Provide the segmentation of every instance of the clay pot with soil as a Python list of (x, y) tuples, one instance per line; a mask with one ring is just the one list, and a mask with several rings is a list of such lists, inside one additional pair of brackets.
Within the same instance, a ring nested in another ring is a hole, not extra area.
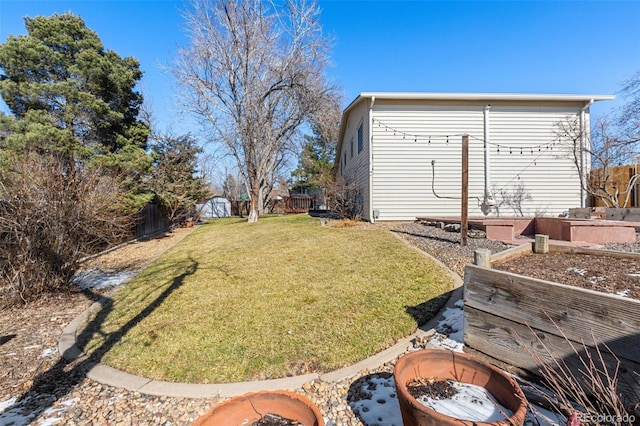
[[(502, 371), (488, 364), (479, 361), (466, 354), (439, 349), (426, 349), (408, 353), (401, 357), (395, 365), (394, 378), (404, 426), (445, 426), (449, 425), (488, 426), (522, 426), (526, 415), (527, 401), (519, 385)], [(455, 410), (456, 399), (450, 399), (462, 388), (480, 389), (487, 399), (474, 396), (468, 397), (465, 404), (476, 405), (486, 411), (486, 405), (492, 405), (489, 410), (494, 413), (491, 417), (471, 419), (462, 417), (469, 414), (465, 409)], [(431, 406), (439, 407), (437, 399), (444, 399), (451, 409), (430, 408)], [(436, 404), (430, 405), (429, 401), (436, 399)], [(422, 394), (420, 400), (412, 395)], [(442, 414), (446, 412), (453, 415)]]
[(249, 426), (254, 425), (258, 426), (277, 425), (296, 426), (300, 425), (307, 426), (324, 426), (324, 420), (318, 408), (307, 398), (299, 394), (287, 391), (260, 391), (262, 392), (249, 393), (236, 397), (217, 405), (210, 411), (196, 420), (192, 425), (197, 426)]

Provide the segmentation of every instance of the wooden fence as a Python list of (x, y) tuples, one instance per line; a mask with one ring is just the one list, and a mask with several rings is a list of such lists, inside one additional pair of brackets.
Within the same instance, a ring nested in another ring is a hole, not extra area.
[(285, 198), (285, 213), (289, 214), (308, 213), (312, 206), (313, 202), (313, 198), (305, 195), (306, 196), (293, 196)]
[[(640, 164), (629, 165), (610, 167), (608, 171), (611, 177), (607, 186), (607, 191), (613, 191), (613, 188), (617, 188), (621, 192), (625, 191), (629, 183), (633, 176), (640, 173)], [(626, 197), (625, 193), (618, 198), (619, 206), (608, 206), (600, 199), (590, 194), (590, 205), (593, 207), (623, 207)], [(636, 183), (635, 187), (630, 189), (629, 202), (626, 207), (640, 207), (640, 203), (637, 185)], [(604, 169), (595, 169), (590, 171), (590, 180), (592, 187), (598, 182)]]
[(140, 213), (138, 221), (132, 231), (133, 236), (137, 238), (161, 232), (170, 229), (171, 223), (165, 215), (163, 215), (161, 207), (157, 204), (148, 204)]

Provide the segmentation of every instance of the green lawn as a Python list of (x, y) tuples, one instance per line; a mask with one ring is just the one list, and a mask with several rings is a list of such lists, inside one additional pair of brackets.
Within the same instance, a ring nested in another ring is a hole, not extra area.
[(330, 371), (373, 355), (416, 329), (417, 323), (406, 311), (407, 306), (415, 306), (451, 290), (453, 280), (437, 265), (386, 231), (354, 228), (335, 229), (321, 226), (319, 220), (304, 215), (262, 218), (252, 225), (241, 219), (219, 220), (203, 225), (148, 267), (113, 297), (113, 304), (93, 318), (93, 324), (88, 327), (91, 340), (84, 349), (101, 358), (104, 363), (129, 372), (160, 380), (200, 383), (218, 383), (278, 377), (311, 371)]

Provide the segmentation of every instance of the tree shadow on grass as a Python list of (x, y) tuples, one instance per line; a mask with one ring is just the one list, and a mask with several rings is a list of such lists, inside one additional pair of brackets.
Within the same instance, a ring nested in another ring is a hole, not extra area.
[[(83, 356), (74, 360), (74, 355), (81, 353), (75, 345), (66, 351), (50, 369), (38, 375), (34, 380), (30, 388), (16, 400), (12, 407), (0, 414), (0, 425), (27, 425), (35, 418), (53, 406), (56, 401), (71, 393), (75, 387), (85, 379), (89, 370), (102, 360), (104, 355), (112, 348), (131, 330), (160, 306), (175, 291), (182, 286), (186, 277), (195, 273), (199, 266), (197, 262), (190, 257), (190, 263), (179, 276), (175, 277), (167, 288), (134, 317), (116, 331), (105, 336), (104, 341), (93, 353), (91, 357)], [(100, 305), (100, 310), (77, 337), (77, 342), (88, 342), (96, 331), (100, 330), (106, 319), (114, 308), (114, 300), (110, 297), (103, 297), (87, 289), (86, 296)]]
[(405, 305), (405, 312), (411, 316), (415, 321), (418, 327), (422, 327), (429, 321), (437, 316), (440, 311), (446, 304), (454, 290), (436, 296), (429, 300), (414, 306)]

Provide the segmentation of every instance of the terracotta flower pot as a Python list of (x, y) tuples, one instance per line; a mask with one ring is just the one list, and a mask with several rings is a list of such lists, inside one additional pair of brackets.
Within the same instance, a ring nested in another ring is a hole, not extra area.
[(217, 405), (210, 411), (196, 420), (192, 425), (197, 426), (246, 426), (261, 419), (266, 414), (274, 414), (300, 423), (305, 426), (324, 426), (324, 420), (319, 410), (308, 398), (296, 393), (285, 391), (263, 391), (254, 393), (249, 393), (236, 397)]
[[(484, 425), (503, 426), (523, 426), (527, 408), (527, 401), (517, 382), (500, 370), (488, 364), (476, 360), (466, 354), (439, 349), (427, 349), (408, 353), (400, 358), (394, 368), (394, 378), (404, 426), (436, 426), (457, 425), (480, 426)], [(450, 379), (459, 382), (481, 386), (490, 392), (501, 405), (513, 412), (511, 417), (495, 422), (481, 422), (455, 418), (440, 413), (426, 406), (411, 395), (407, 387), (407, 382), (417, 377), (421, 377), (426, 379), (435, 378), (442, 380)]]

